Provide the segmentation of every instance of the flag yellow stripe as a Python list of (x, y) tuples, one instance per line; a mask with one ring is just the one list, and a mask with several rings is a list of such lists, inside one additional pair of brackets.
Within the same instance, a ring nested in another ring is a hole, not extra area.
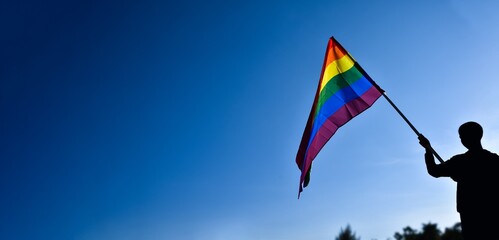
[(321, 80), (321, 86), (320, 91), (323, 91), (322, 90), (333, 77), (337, 75), (347, 71), (354, 66), (355, 62), (354, 60), (349, 57), (347, 54), (345, 55), (339, 59), (330, 63), (330, 64), (325, 67), (324, 73)]

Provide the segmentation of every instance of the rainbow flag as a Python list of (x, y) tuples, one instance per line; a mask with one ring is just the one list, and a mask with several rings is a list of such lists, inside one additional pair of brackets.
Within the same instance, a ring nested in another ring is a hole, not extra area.
[(369, 76), (342, 46), (331, 36), (328, 43), (323, 66), (317, 90), (310, 114), (305, 128), (296, 158), (296, 162), (301, 172), (298, 198), (303, 190), (308, 184), (310, 179), (310, 173), (312, 162), (319, 152), (336, 131), (350, 120), (371, 106), (382, 95), (382, 91)]

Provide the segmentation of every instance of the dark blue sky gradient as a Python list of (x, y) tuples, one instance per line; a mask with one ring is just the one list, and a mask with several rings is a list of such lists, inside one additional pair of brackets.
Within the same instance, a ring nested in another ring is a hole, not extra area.
[[(281, 11), (269, 4), (245, 6), (245, 4), (188, 2), (177, 4), (156, 2), (108, 1), (81, 1), (75, 2), (24, 2), (8, 3), (2, 7), (2, 79), (2, 147), (2, 196), (9, 196), (2, 201), (2, 239), (72, 239), (92, 226), (109, 220), (164, 194), (162, 198), (171, 199), (170, 194), (180, 199), (165, 204), (187, 204), (195, 198), (206, 198), (206, 204), (225, 204), (209, 196), (230, 180), (232, 173), (221, 168), (222, 163), (243, 168), (259, 168), (239, 155), (236, 142), (245, 137), (239, 129), (254, 118), (248, 110), (246, 101), (259, 103), (261, 99), (241, 99), (250, 97), (269, 98), (272, 93), (265, 83), (252, 83), (248, 81), (259, 55), (270, 47), (267, 43), (278, 35), (274, 28), (286, 28), (283, 22), (266, 23), (254, 15), (271, 15)], [(234, 155), (238, 163), (223, 163), (224, 154)], [(187, 215), (202, 211), (206, 205), (182, 212)], [(249, 95), (248, 88), (261, 89), (260, 95)], [(220, 145), (218, 139), (230, 139), (226, 145)], [(235, 117), (236, 112), (245, 115), (241, 121)], [(268, 123), (270, 119), (262, 119), (261, 124)]]

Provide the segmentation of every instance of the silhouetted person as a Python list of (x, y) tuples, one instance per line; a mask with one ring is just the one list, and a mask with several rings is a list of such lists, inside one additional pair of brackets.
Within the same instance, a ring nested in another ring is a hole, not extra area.
[(492, 239), (499, 239), (499, 235), (496, 227), (499, 227), (499, 156), (487, 150), (483, 149), (481, 142), (483, 131), (482, 127), (476, 122), (466, 122), (460, 126), (458, 131), (461, 142), (468, 150), (464, 153), (456, 155), (444, 162), (439, 164), (435, 163), (431, 148), (430, 142), (422, 134), (418, 137), (421, 145), (426, 149), (425, 160), (428, 173), (435, 178), (442, 177), (450, 177), (457, 183), (456, 202), (457, 206), (457, 210), (460, 215), (462, 232), (464, 239), (469, 240)]

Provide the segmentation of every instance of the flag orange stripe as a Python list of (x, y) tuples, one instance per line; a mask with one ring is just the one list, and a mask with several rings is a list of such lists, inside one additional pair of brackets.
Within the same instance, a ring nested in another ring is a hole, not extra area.
[(344, 50), (340, 48), (331, 40), (330, 40), (328, 44), (328, 46), (327, 59), (325, 64), (326, 66), (332, 63), (332, 62), (341, 58), (345, 55), (347, 54)]

